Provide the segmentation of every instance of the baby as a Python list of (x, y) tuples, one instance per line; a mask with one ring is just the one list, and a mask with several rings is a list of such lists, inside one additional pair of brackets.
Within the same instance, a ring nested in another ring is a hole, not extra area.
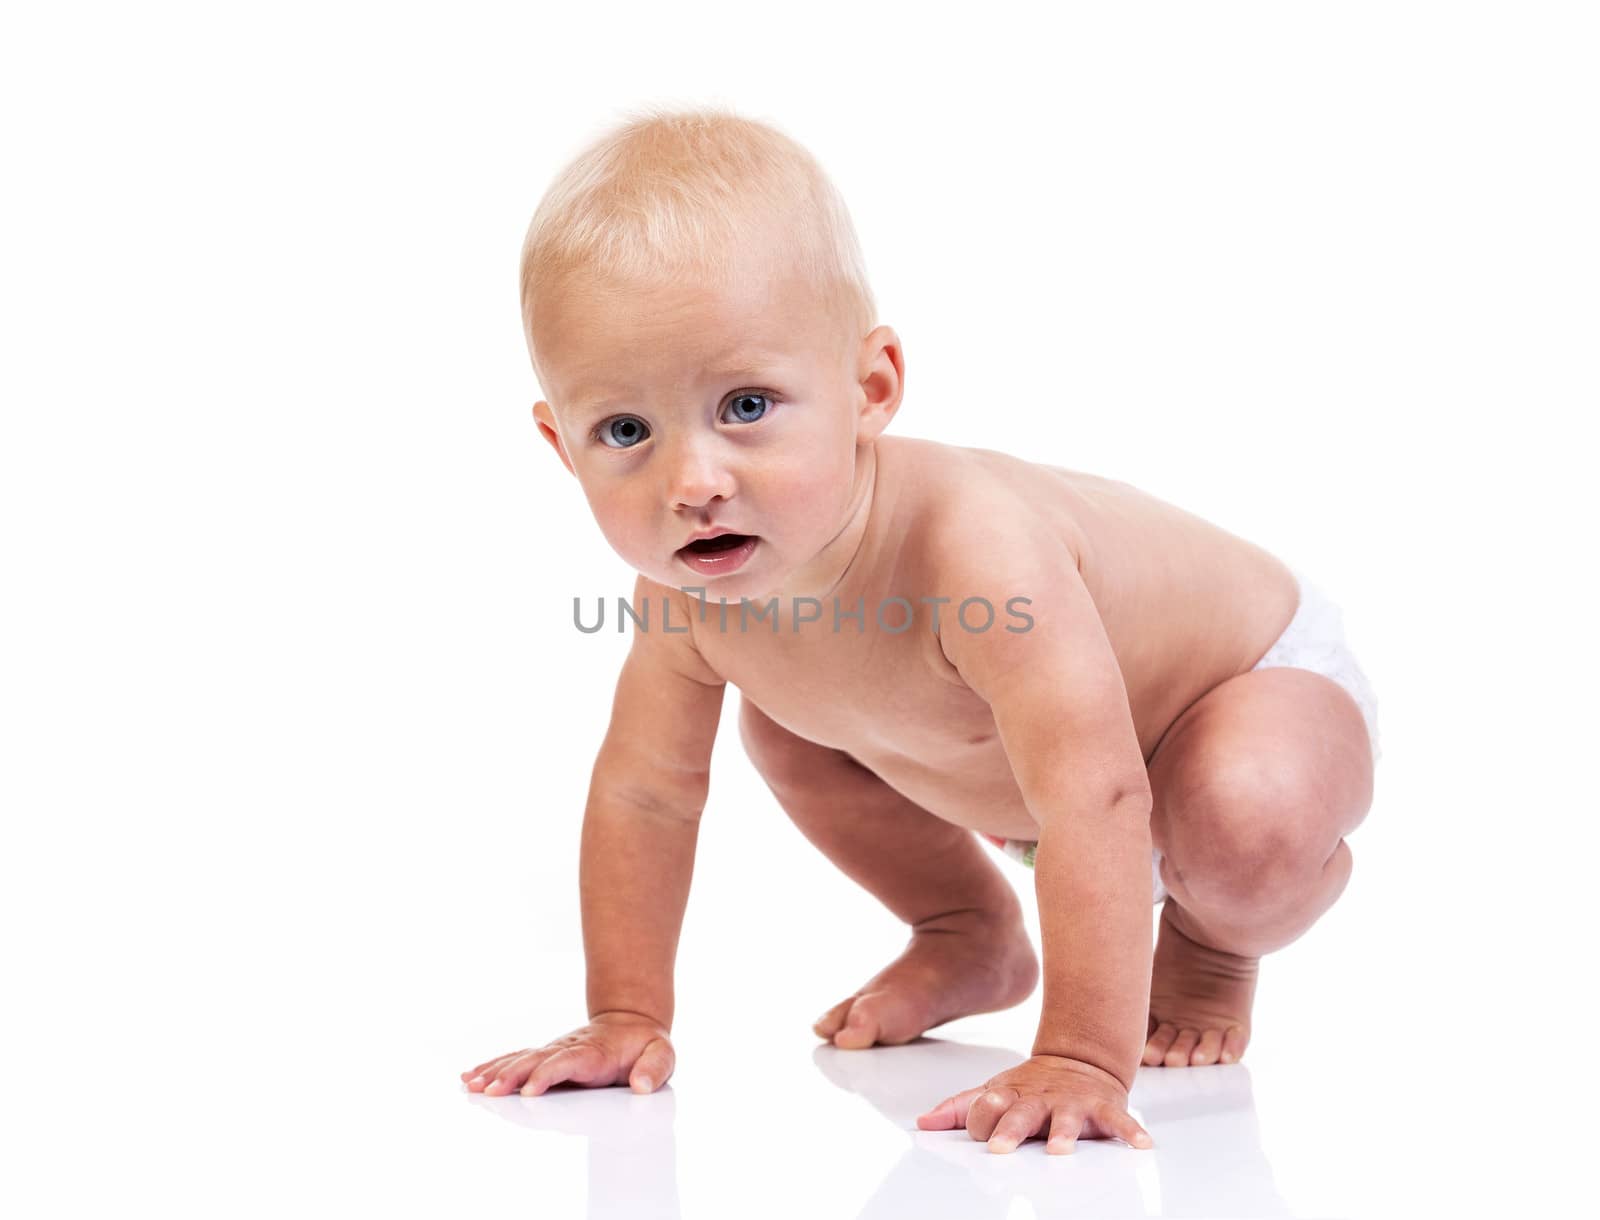
[[(849, 215), (815, 159), (772, 126), (715, 110), (640, 112), (578, 156), (541, 201), (523, 249), (521, 285), (525, 333), (544, 400), (532, 408), (539, 431), (578, 482), (607, 541), (637, 572), (634, 633), (592, 777), (581, 835), (580, 880), (589, 1023), (545, 1046), (500, 1056), (461, 1074), (473, 1093), (539, 1095), (559, 1082), (654, 1091), (672, 1075), (673, 967), (725, 688), (740, 688), (740, 735), (754, 765), (804, 835), (912, 929), (903, 954), (815, 1022), (814, 1032), (842, 1049), (906, 1043), (945, 1021), (1020, 1004), (1041, 978), (1015, 893), (981, 838), (1032, 867), (1042, 930), (1043, 1013), (1029, 1059), (935, 1105), (917, 1120), (925, 1130), (962, 1128), (998, 1153), (1039, 1135), (1050, 1152), (1071, 1152), (1078, 1137), (1152, 1144), (1126, 1106), (1137, 1066), (1231, 1064), (1246, 1050), (1259, 957), (1300, 937), (1337, 899), (1352, 873), (1348, 836), (1369, 810), (1377, 748), (1374, 698), (1342, 638), (1338, 610), (1295, 571), (1261, 548), (1121, 482), (989, 451), (885, 435), (904, 393), (904, 358), (896, 331), (879, 323)], [(1147, 901), (1162, 903), (1153, 954)]]

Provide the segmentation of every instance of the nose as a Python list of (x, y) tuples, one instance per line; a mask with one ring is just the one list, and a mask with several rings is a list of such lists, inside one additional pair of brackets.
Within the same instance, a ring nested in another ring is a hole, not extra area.
[(674, 509), (701, 507), (717, 499), (725, 500), (733, 495), (736, 487), (733, 474), (717, 438), (713, 436), (702, 438), (683, 438), (668, 459), (669, 481), (667, 493), (670, 507)]

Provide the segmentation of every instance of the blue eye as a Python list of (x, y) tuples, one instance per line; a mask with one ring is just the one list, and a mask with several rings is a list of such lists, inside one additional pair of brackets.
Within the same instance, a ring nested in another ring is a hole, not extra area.
[[(771, 404), (770, 396), (763, 393), (739, 393), (730, 400), (729, 408), (733, 412), (736, 422), (747, 423), (757, 422), (766, 415)], [(742, 404), (747, 404), (757, 402), (765, 404), (755, 415), (747, 415)]]
[[(629, 415), (619, 415), (603, 421), (592, 430), (592, 437), (603, 444), (616, 450), (636, 447), (650, 436), (649, 428), (640, 418)], [(749, 424), (760, 421), (768, 415), (773, 404), (772, 395), (760, 392), (737, 393), (730, 399), (725, 413), (732, 422)]]
[(633, 448), (648, 435), (648, 429), (641, 420), (632, 416), (618, 416), (602, 422), (594, 431), (595, 437), (608, 446), (614, 448)]

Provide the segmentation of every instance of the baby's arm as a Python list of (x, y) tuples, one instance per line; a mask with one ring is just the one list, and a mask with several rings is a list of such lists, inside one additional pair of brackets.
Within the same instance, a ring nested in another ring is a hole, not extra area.
[(673, 966), (692, 873), (699, 819), (708, 793), (710, 759), (726, 685), (700, 658), (687, 635), (662, 632), (661, 598), (671, 596), (673, 632), (686, 628), (692, 611), (688, 597), (640, 578), (634, 590), (637, 610), (650, 600), (649, 631), (639, 627), (618, 679), (609, 728), (593, 767), (581, 837), (579, 871), (589, 1024), (541, 1048), (511, 1053), (462, 1073), (471, 1091), (536, 1094), (563, 1080), (595, 1087), (626, 1082), (647, 1093), (665, 1082), (675, 1064), (669, 1033), (674, 1013)]
[(995, 1151), (1009, 1151), (1034, 1133), (1048, 1134), (1051, 1150), (1069, 1150), (1075, 1137), (1111, 1135), (1148, 1147), (1149, 1135), (1126, 1113), (1127, 1099), (1144, 1044), (1150, 981), (1150, 787), (1119, 666), (1073, 555), (1060, 543), (1000, 524), (969, 526), (944, 550), (957, 558), (952, 597), (984, 596), (997, 608), (1016, 595), (1030, 597), (1028, 631), (1009, 630), (996, 621), (983, 633), (945, 626), (940, 645), (965, 682), (988, 702), (1009, 763), (1039, 831), (1034, 867), (1043, 945), (1045, 996), (1032, 1059), (979, 1087), (947, 1099), (923, 1117), (931, 1127), (965, 1126)]

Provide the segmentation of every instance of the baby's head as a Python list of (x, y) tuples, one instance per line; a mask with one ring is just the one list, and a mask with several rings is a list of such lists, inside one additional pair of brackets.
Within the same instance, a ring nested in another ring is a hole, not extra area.
[[(536, 375), (546, 399), (533, 407), (538, 427), (579, 482), (607, 542), (636, 570), (668, 587), (705, 586), (709, 598), (763, 597), (774, 592), (811, 593), (838, 573), (836, 540), (862, 512), (874, 469), (872, 446), (900, 402), (904, 376), (899, 340), (891, 328), (880, 326), (854, 230), (842, 200), (810, 153), (774, 127), (714, 109), (639, 112), (582, 151), (547, 191), (530, 224), (520, 267), (523, 322)], [(755, 537), (744, 562), (721, 572), (681, 548), (708, 529)]]

